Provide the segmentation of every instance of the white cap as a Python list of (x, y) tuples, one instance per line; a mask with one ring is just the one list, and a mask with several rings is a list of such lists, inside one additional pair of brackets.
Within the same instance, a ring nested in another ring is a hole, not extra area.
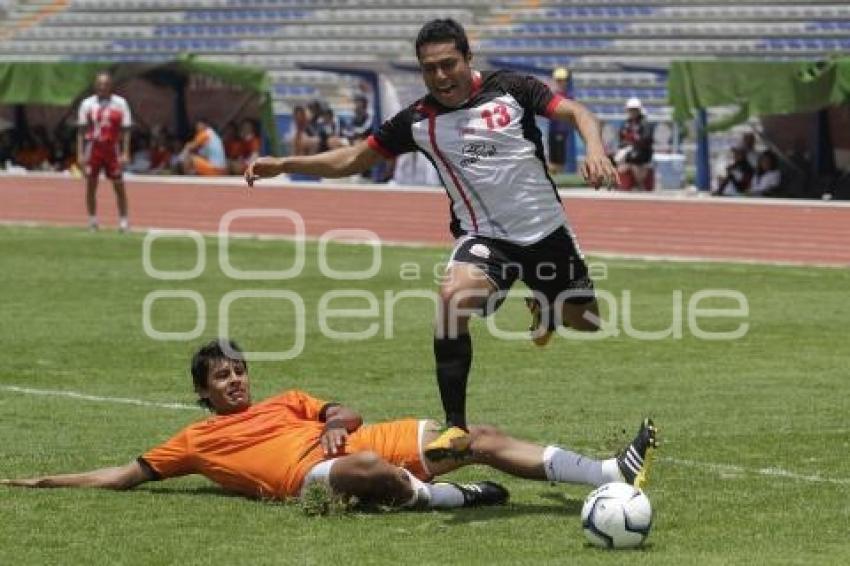
[(639, 98), (633, 97), (628, 99), (625, 105), (625, 109), (629, 110), (634, 109), (643, 110), (642, 104)]

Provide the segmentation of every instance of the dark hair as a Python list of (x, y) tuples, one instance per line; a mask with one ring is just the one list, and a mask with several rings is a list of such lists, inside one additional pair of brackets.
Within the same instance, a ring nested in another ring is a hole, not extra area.
[[(191, 372), (194, 388), (199, 389), (206, 388), (209, 372), (214, 363), (222, 360), (239, 361), (248, 366), (241, 349), (236, 342), (220, 338), (211, 341), (201, 347), (193, 356), (191, 362)], [(207, 399), (200, 398), (196, 401), (201, 407), (212, 410), (210, 403)]]
[(769, 168), (767, 171), (773, 170), (778, 168), (778, 159), (776, 154), (770, 150), (766, 150), (760, 154), (757, 165), (760, 170), (761, 168), (761, 160), (766, 158), (769, 162)]
[(464, 57), (468, 56), (470, 52), (469, 42), (465, 31), (461, 24), (450, 18), (445, 19), (435, 19), (423, 25), (418, 34), (415, 42), (415, 46), (417, 58), (419, 57), (421, 46), (431, 43), (442, 43), (453, 41), (456, 47)]

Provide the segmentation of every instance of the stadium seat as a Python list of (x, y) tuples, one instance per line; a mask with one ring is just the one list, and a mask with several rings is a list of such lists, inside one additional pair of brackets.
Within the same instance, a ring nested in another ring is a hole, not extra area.
[[(672, 59), (737, 57), (812, 58), (850, 50), (850, 4), (837, 0), (769, 2), (765, 0), (708, 0), (693, 4), (676, 0), (549, 0), (494, 3), (488, 0), (358, 0), (356, 7), (351, 0), (128, 0), (122, 3), (105, 0), (71, 0), (65, 9), (43, 18), (37, 25), (19, 32), (13, 41), (0, 43), (0, 56), (85, 59), (158, 60), (189, 50), (210, 59), (255, 65), (269, 69), (274, 80), (276, 98), (316, 95), (318, 89), (349, 88), (349, 81), (332, 74), (297, 70), (298, 63), (392, 62), (415, 66), (411, 43), (422, 22), (435, 17), (454, 17), (469, 27), (482, 63), (531, 66), (545, 71), (567, 64), (574, 73), (574, 83), (578, 97), (599, 101), (600, 111), (621, 117), (623, 99), (635, 95), (654, 105), (652, 112), (660, 113), (667, 95), (663, 76), (645, 69), (665, 68)], [(415, 73), (392, 78), (411, 92), (421, 92), (421, 83)]]

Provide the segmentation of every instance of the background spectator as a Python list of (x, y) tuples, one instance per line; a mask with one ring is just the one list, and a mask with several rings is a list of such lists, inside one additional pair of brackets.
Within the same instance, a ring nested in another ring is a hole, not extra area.
[(362, 93), (354, 94), (354, 113), (351, 120), (347, 121), (343, 130), (342, 135), (352, 144), (367, 138), (372, 131), (372, 126), (373, 118), (369, 108), (368, 98)]
[(348, 145), (348, 141), (340, 136), (340, 129), (337, 123), (334, 112), (324, 101), (318, 100), (314, 100), (308, 106), (311, 127), (304, 130), (309, 134), (317, 138), (317, 145), (314, 153), (320, 153), (346, 145)]
[(652, 190), (651, 162), (653, 151), (653, 136), (652, 129), (645, 117), (641, 101), (636, 98), (630, 98), (625, 105), (627, 116), (619, 131), (619, 148), (615, 155), (614, 160), (618, 167), (621, 187), (625, 190), (631, 190), (635, 185), (645, 190)]
[(296, 106), (293, 110), (293, 126), (294, 130), (292, 143), (293, 151), (293, 155), (311, 155), (318, 152), (319, 140), (316, 134), (316, 130), (312, 122), (311, 116), (306, 108), (302, 106)]
[(195, 135), (192, 140), (186, 143), (180, 154), (184, 174), (194, 174), (205, 176), (225, 175), (227, 173), (226, 162), (222, 140), (206, 119), (197, 119), (195, 125)]
[(747, 152), (744, 146), (736, 146), (732, 148), (732, 163), (726, 168), (726, 175), (718, 179), (718, 189), (716, 195), (740, 196), (747, 193), (751, 184), (754, 171), (747, 158)]
[[(563, 171), (566, 157), (567, 145), (571, 131), (571, 127), (568, 123), (561, 121), (550, 121), (548, 130), (549, 168), (552, 173), (558, 173)], [(553, 81), (553, 92), (562, 96), (567, 96), (567, 85), (569, 78), (569, 71), (563, 67), (559, 67), (554, 70), (552, 75)]]
[(173, 169), (171, 163), (175, 153), (173, 146), (178, 142), (163, 128), (156, 126), (152, 130), (152, 137), (150, 151), (150, 173), (171, 173)]
[(768, 150), (760, 154), (750, 190), (751, 196), (766, 196), (764, 197), (776, 196), (781, 192), (782, 176), (777, 157), (774, 153)]
[(222, 131), (222, 141), (224, 145), (225, 155), (228, 162), (234, 161), (238, 159), (241, 152), (241, 143), (237, 126), (234, 121), (229, 121)]
[(260, 138), (257, 133), (257, 129), (253, 121), (249, 119), (243, 119), (239, 126), (237, 140), (233, 145), (233, 156), (228, 155), (230, 172), (234, 174), (243, 174), (249, 163), (259, 156), (262, 143)]
[(47, 147), (43, 145), (39, 145), (35, 137), (29, 131), (22, 137), (13, 154), (13, 162), (18, 165), (28, 170), (45, 170), (50, 168), (50, 153)]
[(755, 134), (751, 132), (747, 132), (742, 135), (741, 144), (746, 154), (746, 158), (754, 170), (757, 167), (760, 156), (759, 152), (756, 149), (756, 138)]

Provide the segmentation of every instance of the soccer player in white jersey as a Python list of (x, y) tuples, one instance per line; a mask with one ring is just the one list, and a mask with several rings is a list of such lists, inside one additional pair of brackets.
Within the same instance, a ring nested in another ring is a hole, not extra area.
[[(595, 186), (616, 184), (617, 172), (604, 152), (598, 121), (585, 106), (556, 94), (535, 78), (504, 71), (480, 72), (473, 69), (468, 39), (461, 25), (448, 18), (428, 22), (417, 35), (416, 52), (428, 94), (397, 114), (361, 143), (322, 154), (284, 158), (262, 157), (249, 166), (245, 175), (249, 186), (257, 179), (289, 172), (326, 177), (346, 177), (406, 152), (421, 151), (435, 166), (451, 201), (451, 230), (457, 240), (440, 288), (440, 305), (434, 340), (437, 378), (447, 424), (445, 432), (425, 448), (429, 458), (461, 457), (470, 447), (466, 419), (466, 386), (472, 359), (472, 347), (468, 327), (471, 313), (488, 314), (498, 308), (513, 283), (520, 278), (534, 293), (528, 304), (532, 314), (532, 340), (544, 345), (560, 323), (584, 332), (599, 329), (598, 307), (588, 269), (574, 240), (554, 184), (546, 169), (541, 133), (534, 122), (537, 115), (573, 123), (584, 140), (587, 154), (580, 170), (588, 183)], [(654, 429), (650, 420), (645, 435), (654, 447)]]
[(123, 167), (130, 161), (130, 138), (131, 116), (129, 107), (125, 99), (112, 93), (113, 85), (111, 77), (108, 73), (102, 72), (97, 75), (94, 85), (95, 94), (83, 100), (80, 106), (78, 116), (77, 162), (83, 169), (86, 179), (86, 204), (89, 217), (89, 228), (94, 231), (98, 229), (96, 194), (101, 168), (108, 179), (112, 180), (116, 196), (119, 215), (119, 230), (123, 232), (129, 228), (127, 195), (123, 179)]

